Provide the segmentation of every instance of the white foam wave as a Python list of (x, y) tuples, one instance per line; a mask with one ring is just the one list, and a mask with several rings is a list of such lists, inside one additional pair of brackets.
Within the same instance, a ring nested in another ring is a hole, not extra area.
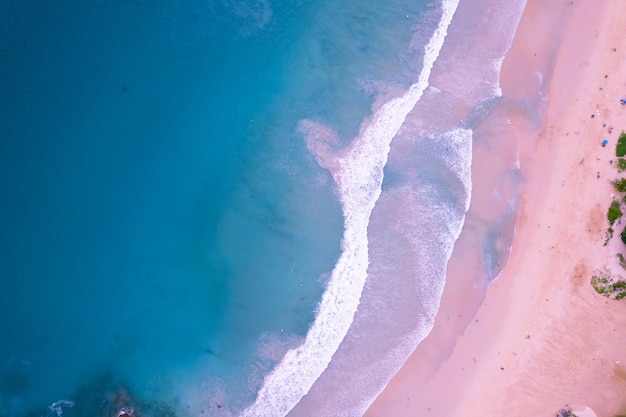
[[(445, 281), (447, 263), (451, 256), (456, 241), (462, 230), (471, 199), (472, 129), (457, 128), (444, 134), (424, 139), (433, 146), (447, 149), (441, 155), (450, 171), (462, 184), (463, 196), (458, 201), (463, 207), (455, 207), (456, 202), (446, 202), (438, 197), (442, 188), (435, 184), (423, 185), (417, 188), (407, 185), (385, 191), (386, 204), (389, 208), (384, 215), (394, 219), (392, 225), (387, 227), (395, 229), (405, 240), (410, 256), (400, 255), (410, 262), (421, 265), (418, 273), (402, 266), (407, 275), (424, 277), (414, 282), (418, 286), (419, 300), (407, 303), (386, 299), (382, 304), (384, 289), (376, 289), (376, 303), (359, 307), (359, 313), (366, 311), (373, 317), (383, 316), (385, 312), (376, 312), (377, 308), (396, 310), (394, 316), (410, 315), (416, 318), (417, 326), (410, 320), (400, 320), (394, 327), (395, 334), (387, 333), (385, 340), (377, 343), (378, 347), (389, 345), (385, 352), (367, 363), (355, 362), (347, 373), (351, 375), (359, 374), (362, 381), (354, 398), (359, 400), (357, 405), (352, 404), (347, 412), (344, 404), (322, 405), (318, 415), (329, 416), (361, 416), (404, 363), (408, 357), (432, 330), (439, 307)], [(387, 326), (388, 321), (372, 319), (361, 326), (362, 332), (379, 332), (376, 326)], [(438, 244), (434, 245), (424, 238), (424, 231), (436, 237)], [(399, 286), (398, 282), (386, 278), (386, 285)], [(362, 333), (358, 340), (352, 340), (354, 344), (360, 345), (365, 337)], [(398, 260), (391, 258), (389, 262), (396, 265)], [(391, 207), (402, 208), (396, 212)], [(419, 262), (426, 258), (429, 262)], [(384, 254), (385, 262), (389, 257)], [(393, 273), (399, 277), (403, 274)]]
[[(338, 186), (345, 219), (342, 253), (332, 273), (326, 290), (319, 305), (317, 317), (308, 332), (304, 343), (296, 349), (290, 350), (272, 372), (267, 376), (255, 402), (242, 413), (243, 417), (272, 417), (285, 416), (309, 390), (325, 369), (348, 331), (359, 303), (369, 264), (367, 230), (371, 213), (380, 195), (384, 169), (392, 140), (402, 125), (407, 115), (419, 100), (427, 87), (431, 71), (442, 47), (450, 24), (460, 0), (443, 1), (441, 21), (424, 50), (424, 64), (417, 81), (402, 96), (389, 100), (364, 121), (358, 136), (331, 164), (324, 153), (324, 166), (329, 168)], [(306, 122), (309, 127), (314, 122)], [(309, 142), (316, 138), (308, 137)]]
[(61, 417), (63, 413), (63, 407), (69, 408), (73, 408), (75, 404), (74, 401), (70, 400), (63, 399), (58, 401), (57, 401), (48, 406), (48, 409), (59, 417)]
[(493, 89), (492, 96), (497, 97), (501, 97), (503, 93), (501, 88), (499, 75), (501, 72), (502, 66), (505, 56), (505, 55), (501, 56), (501, 57), (494, 59), (492, 64), (495, 72), (498, 74), (498, 78), (494, 84)]
[[(401, 136), (394, 138), (387, 168), (394, 175), (394, 182), (387, 184), (373, 210), (368, 227), (370, 266), (358, 309), (349, 331), (326, 369), (307, 394), (287, 416), (360, 417), (417, 346), (431, 332), (445, 283), (447, 264), (463, 225), (471, 194), (472, 130), (458, 128), (448, 132), (420, 138), (398, 154), (397, 141)], [(413, 165), (421, 165), (424, 157), (434, 162), (429, 166), (442, 174), (417, 178), (412, 175)], [(415, 137), (403, 128), (402, 137)], [(419, 155), (428, 148), (428, 156)]]
[[(471, 173), (472, 151), (472, 141), (473, 129), (459, 128), (449, 132), (444, 136), (447, 144), (452, 145), (448, 149), (448, 153), (446, 162), (453, 172), (456, 172), (463, 185), (465, 191), (468, 197), (465, 201), (465, 211), (469, 210), (471, 200), (470, 198), (472, 191)], [(460, 233), (460, 227), (459, 230), (453, 234), (458, 237)]]
[(431, 78), (431, 84), (439, 88), (467, 106), (464, 111), (492, 98), (501, 96), (500, 77), (502, 63), (511, 46), (515, 32), (525, 6), (525, 0), (478, 0), (474, 2), (462, 2), (458, 12), (462, 17), (450, 31), (449, 47), (442, 53), (439, 59), (437, 68)]

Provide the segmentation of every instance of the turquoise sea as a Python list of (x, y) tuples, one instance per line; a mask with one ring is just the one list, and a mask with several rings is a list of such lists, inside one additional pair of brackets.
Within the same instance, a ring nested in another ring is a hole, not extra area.
[[(321, 1), (245, 0), (95, 1), (5, 0), (0, 6), (0, 280), (0, 417), (45, 416), (337, 416), (360, 415), (432, 326), (446, 278), (446, 267), (471, 202), (472, 145), (483, 137), (480, 128), (499, 105), (497, 77), (523, 4), (482, 0), (479, 10), (463, 0)], [(511, 234), (511, 207), (481, 226), (484, 261), (474, 278), (483, 287), (496, 276), (492, 266), (506, 256), (508, 240), (498, 246), (494, 233)], [(456, 67), (459, 47), (467, 42), (485, 46), (475, 55), (477, 66)], [(491, 8), (502, 15), (499, 36), (474, 26)], [(517, 160), (513, 157), (502, 169), (515, 172)]]

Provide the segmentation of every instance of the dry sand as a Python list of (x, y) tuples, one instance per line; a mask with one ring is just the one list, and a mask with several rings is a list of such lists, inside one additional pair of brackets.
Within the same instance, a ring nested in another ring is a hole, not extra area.
[[(603, 243), (607, 227), (606, 212), (615, 192), (609, 182), (618, 176), (614, 160), (614, 149), (620, 130), (626, 130), (626, 106), (619, 105), (619, 99), (626, 96), (626, 2), (622, 0), (528, 0), (513, 46), (503, 65), (502, 86), (504, 97), (513, 99), (524, 94), (522, 86), (538, 70), (544, 77), (548, 102), (545, 126), (538, 138), (530, 137), (522, 143), (521, 167), (527, 180), (516, 226), (516, 236), (510, 258), (501, 276), (490, 289), (476, 316), (459, 339), (452, 354), (440, 368), (425, 373), (423, 352), (416, 352), (370, 408), (366, 417), (468, 416), (549, 417), (566, 404), (581, 410), (588, 406), (600, 417), (610, 417), (626, 412), (626, 300), (610, 300), (597, 294), (589, 284), (593, 271), (609, 266), (614, 273), (626, 275), (614, 256), (626, 249), (618, 237), (626, 221), (616, 227), (616, 235), (606, 247)], [(610, 141), (606, 148), (599, 145), (604, 137)], [(418, 374), (427, 381), (415, 382)], [(524, 126), (520, 122), (519, 130), (524, 135)]]

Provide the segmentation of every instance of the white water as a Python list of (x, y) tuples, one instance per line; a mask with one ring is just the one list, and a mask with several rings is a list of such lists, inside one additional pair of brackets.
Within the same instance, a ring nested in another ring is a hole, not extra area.
[[(450, 24), (460, 0), (448, 0), (443, 3), (441, 20), (424, 51), (424, 64), (417, 82), (402, 96), (388, 101), (362, 123), (360, 132), (347, 149), (331, 161), (327, 161), (328, 155), (318, 155), (322, 166), (328, 167), (338, 186), (345, 219), (345, 228), (342, 245), (342, 253), (334, 269), (318, 309), (318, 314), (302, 345), (287, 352), (283, 359), (266, 378), (255, 402), (242, 413), (243, 417), (272, 417), (285, 416), (309, 390), (325, 369), (348, 331), (359, 303), (369, 266), (367, 231), (370, 215), (380, 195), (384, 169), (392, 140), (427, 87), (431, 71), (442, 47)], [(315, 131), (315, 123), (306, 121), (305, 130)], [(318, 139), (309, 134), (309, 143)]]
[[(371, 215), (368, 228), (370, 267), (358, 308), (347, 334), (327, 367), (307, 394), (290, 413), (289, 417), (313, 416), (346, 417), (358, 417), (362, 415), (415, 348), (431, 331), (439, 306), (445, 282), (447, 266), (455, 243), (462, 229), (471, 193), (472, 130), (459, 128), (433, 136), (420, 136), (408, 129), (406, 121), (401, 132), (394, 139), (386, 169), (395, 179), (387, 183)], [(427, 175), (419, 178), (414, 175), (416, 166), (420, 166), (420, 173), (439, 171), (441, 177)], [(407, 121), (417, 115), (412, 112)]]

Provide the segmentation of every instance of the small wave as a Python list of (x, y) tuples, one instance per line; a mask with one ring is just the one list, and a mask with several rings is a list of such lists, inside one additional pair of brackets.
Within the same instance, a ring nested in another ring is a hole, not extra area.
[(240, 32), (243, 36), (249, 36), (253, 34), (257, 31), (263, 29), (272, 19), (273, 12), (270, 3), (266, 0), (228, 0), (224, 3), (228, 8), (229, 12), (239, 20), (241, 25)]
[[(462, 227), (469, 204), (471, 191), (472, 130), (460, 128), (441, 134), (417, 138), (404, 129), (394, 140), (386, 169), (387, 174), (383, 191), (372, 213), (368, 226), (369, 251), (370, 265), (358, 308), (349, 331), (327, 367), (308, 393), (288, 415), (293, 417), (308, 416), (357, 417), (362, 415), (370, 404), (415, 348), (429, 333), (434, 324), (445, 282), (447, 264)], [(400, 153), (397, 145), (401, 139), (405, 139)], [(418, 174), (415, 170), (415, 165), (421, 167)]]
[(48, 406), (48, 409), (59, 417), (63, 416), (63, 407), (69, 408), (73, 408), (75, 404), (72, 400), (63, 399), (58, 401), (57, 401)]
[[(424, 64), (417, 81), (402, 96), (389, 100), (363, 121), (359, 134), (346, 149), (332, 155), (328, 144), (335, 136), (330, 129), (311, 121), (304, 121), (300, 127), (306, 130), (309, 148), (313, 149), (324, 167), (328, 168), (337, 184), (345, 220), (341, 255), (332, 273), (326, 290), (319, 305), (317, 317), (308, 332), (304, 343), (296, 349), (290, 350), (272, 372), (267, 376), (255, 402), (242, 413), (246, 417), (285, 416), (309, 390), (328, 365), (349, 329), (358, 305), (366, 278), (369, 264), (367, 230), (371, 213), (381, 193), (383, 174), (392, 140), (428, 86), (428, 80), (434, 64), (443, 45), (448, 29), (460, 0), (449, 0), (442, 3), (442, 16), (438, 26), (424, 49)], [(316, 131), (323, 132), (322, 138), (315, 135)], [(326, 145), (319, 146), (320, 141)]]
[(461, 17), (450, 29), (448, 46), (442, 53), (431, 78), (431, 85), (437, 87), (465, 105), (465, 111), (485, 100), (503, 95), (500, 86), (500, 72), (504, 58), (510, 49), (515, 31), (525, 5), (525, 1), (515, 0), (501, 0), (497, 2), (487, 0), (476, 3), (468, 2), (460, 4), (458, 12)]

